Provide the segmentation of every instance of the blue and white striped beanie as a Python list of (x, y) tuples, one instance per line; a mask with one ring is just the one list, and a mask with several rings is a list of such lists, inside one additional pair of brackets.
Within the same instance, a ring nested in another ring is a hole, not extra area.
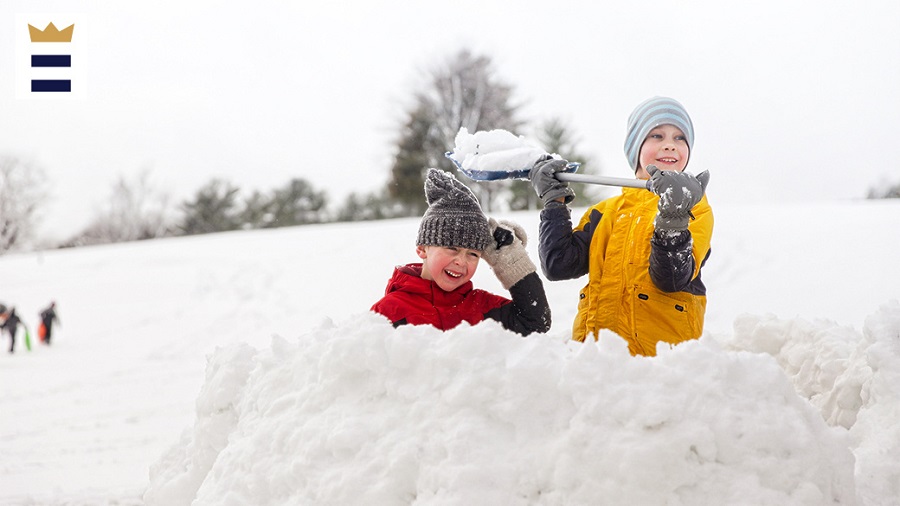
[(661, 125), (673, 125), (680, 129), (685, 135), (689, 151), (692, 150), (694, 135), (692, 122), (685, 108), (677, 101), (671, 98), (657, 96), (644, 101), (636, 107), (629, 117), (627, 127), (627, 132), (624, 146), (624, 150), (633, 171), (637, 171), (641, 146), (651, 130)]

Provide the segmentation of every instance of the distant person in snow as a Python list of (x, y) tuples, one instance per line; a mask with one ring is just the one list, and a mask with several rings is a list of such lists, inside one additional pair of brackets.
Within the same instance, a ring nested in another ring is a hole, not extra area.
[(9, 353), (14, 353), (16, 335), (18, 327), (21, 321), (19, 317), (17, 316), (15, 307), (12, 307), (6, 315), (4, 321), (0, 325), (0, 329), (5, 329), (9, 335), (11, 340)]
[[(523, 228), (509, 221), (498, 222), (485, 216), (474, 194), (451, 174), (437, 169), (429, 169), (425, 183), (426, 200), (429, 206), (420, 222), (415, 251), (422, 262), (396, 267), (382, 298), (370, 309), (385, 316), (396, 326), (429, 324), (446, 331), (465, 321), (473, 325), (489, 318), (498, 321), (504, 328), (523, 335), (548, 332), (551, 324), (551, 315), (542, 282), (525, 249), (527, 238)], [(471, 280), (482, 258), (488, 263), (505, 289), (510, 291), (512, 300), (473, 287)]]
[(702, 336), (707, 292), (701, 278), (701, 269), (709, 256), (714, 216), (704, 193), (710, 176), (706, 171), (697, 176), (684, 172), (692, 152), (694, 133), (691, 119), (683, 106), (672, 98), (654, 97), (639, 104), (628, 119), (624, 150), (636, 178), (648, 180), (651, 191), (639, 188), (623, 188), (622, 193), (589, 207), (574, 228), (567, 205), (574, 197), (573, 189), (553, 176), (566, 167), (567, 161), (542, 157), (530, 170), (529, 177), (537, 194), (544, 203), (539, 226), (539, 253), (543, 271), (548, 280), (574, 279), (588, 274), (588, 283), (582, 288), (572, 338), (582, 342), (591, 333), (596, 340), (601, 329), (609, 329), (625, 339), (632, 354), (654, 356), (659, 342), (675, 344)]
[(58, 323), (59, 320), (55, 310), (56, 305), (55, 301), (51, 301), (50, 305), (39, 313), (41, 323), (38, 331), (39, 339), (45, 344), (49, 346), (51, 342), (52, 330), (54, 322)]

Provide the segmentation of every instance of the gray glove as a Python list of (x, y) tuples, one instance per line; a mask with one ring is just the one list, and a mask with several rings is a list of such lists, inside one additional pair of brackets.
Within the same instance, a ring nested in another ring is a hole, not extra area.
[(505, 220), (498, 222), (490, 217), (489, 225), (493, 239), (483, 253), (482, 257), (491, 267), (504, 288), (508, 290), (528, 274), (536, 271), (536, 267), (529, 257), (525, 249), (527, 242), (527, 236), (523, 228), (518, 224)]
[(649, 165), (646, 170), (650, 175), (649, 186), (650, 190), (659, 195), (658, 212), (654, 225), (657, 229), (678, 231), (687, 229), (693, 206), (702, 199), (709, 180), (709, 172), (705, 171), (696, 176), (689, 173), (664, 170), (660, 170), (654, 165)]
[(555, 159), (548, 155), (544, 155), (534, 163), (529, 173), (529, 178), (538, 196), (543, 202), (545, 206), (550, 202), (556, 201), (560, 198), (564, 198), (564, 203), (568, 204), (574, 199), (575, 195), (574, 191), (568, 186), (568, 183), (559, 181), (554, 175), (558, 172), (563, 171), (568, 163), (567, 160)]

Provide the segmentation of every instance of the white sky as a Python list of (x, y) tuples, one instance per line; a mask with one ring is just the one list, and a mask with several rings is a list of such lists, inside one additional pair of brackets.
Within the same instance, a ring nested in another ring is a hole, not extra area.
[[(351, 191), (368, 192), (385, 183), (391, 162), (391, 143), (402, 120), (406, 98), (418, 85), (422, 72), (464, 46), (493, 58), (498, 77), (514, 86), (525, 120), (561, 116), (581, 135), (581, 149), (600, 162), (604, 175), (629, 176), (622, 148), (626, 117), (640, 100), (656, 94), (674, 96), (686, 106), (695, 123), (696, 139), (690, 171), (711, 170), (710, 200), (724, 202), (862, 198), (871, 186), (900, 179), (882, 157), (897, 144), (892, 134), (900, 120), (900, 4), (887, 0), (865, 2), (774, 0), (746, 3), (707, 1), (580, 2), (571, 0), (502, 2), (462, 1), (441, 4), (416, 1), (285, 2), (181, 1), (128, 2), (4, 0), (0, 6), (0, 153), (21, 157), (43, 167), (53, 183), (40, 234), (71, 235), (87, 223), (118, 177), (150, 168), (152, 181), (182, 201), (213, 177), (225, 177), (246, 190), (268, 190), (300, 176), (327, 191), (335, 204)], [(19, 73), (14, 56), (20, 16), (35, 13), (78, 19), (74, 35), (85, 45), (88, 93), (80, 100), (17, 100), (13, 79)]]

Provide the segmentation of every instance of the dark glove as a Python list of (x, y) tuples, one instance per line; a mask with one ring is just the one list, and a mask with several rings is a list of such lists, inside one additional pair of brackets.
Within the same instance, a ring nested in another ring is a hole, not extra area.
[(536, 267), (529, 257), (525, 248), (527, 241), (527, 236), (523, 228), (518, 224), (504, 220), (498, 222), (490, 217), (489, 224), (493, 239), (483, 253), (482, 257), (492, 268), (496, 276), (506, 290), (518, 282), (528, 274), (536, 271)]
[(538, 196), (543, 202), (545, 206), (550, 202), (563, 198), (566, 205), (574, 199), (575, 195), (574, 191), (570, 188), (566, 182), (559, 181), (554, 175), (558, 172), (563, 171), (568, 163), (567, 160), (555, 159), (548, 155), (544, 155), (535, 162), (529, 173), (529, 178)]
[(709, 172), (705, 171), (696, 176), (689, 173), (664, 170), (660, 170), (654, 165), (649, 165), (646, 170), (650, 175), (649, 186), (650, 190), (659, 195), (658, 212), (654, 225), (656, 229), (669, 230), (686, 230), (691, 216), (690, 212), (694, 205), (702, 199), (709, 180)]

